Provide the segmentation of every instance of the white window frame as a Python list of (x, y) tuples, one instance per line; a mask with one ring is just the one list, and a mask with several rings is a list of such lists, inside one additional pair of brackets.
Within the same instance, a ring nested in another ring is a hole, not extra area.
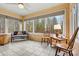
[[(65, 12), (64, 14), (61, 15), (64, 15), (64, 20), (63, 20), (63, 33), (61, 34), (66, 35), (66, 10), (64, 10)], [(34, 20), (37, 20), (37, 19), (34, 19), (30, 21), (33, 21), (33, 25), (32, 26), (33, 26), (33, 29), (32, 32), (29, 32), (29, 33), (33, 33), (33, 34), (41, 34), (40, 32), (37, 33), (35, 32), (35, 27), (34, 24), (35, 23)], [(45, 26), (44, 26), (46, 31), (46, 27), (47, 27), (47, 19), (48, 17), (45, 17)], [(26, 24), (25, 29), (26, 29), (26, 26), (28, 26)], [(50, 17), (50, 16), (49, 16)], [(27, 20), (28, 21), (28, 20)], [(25, 22), (26, 22), (26, 21)]]

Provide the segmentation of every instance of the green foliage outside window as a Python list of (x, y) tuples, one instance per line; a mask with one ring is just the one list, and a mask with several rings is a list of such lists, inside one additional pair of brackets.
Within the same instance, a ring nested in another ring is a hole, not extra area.
[[(36, 19), (35, 18), (34, 23), (33, 25), (33, 20), (30, 20), (26, 21), (26, 30), (29, 32), (33, 32), (33, 29), (35, 33), (43, 33), (48, 30), (48, 27), (50, 27), (50, 32), (52, 33), (56, 32), (54, 30), (54, 25), (59, 24), (61, 25), (61, 33), (63, 33), (63, 25), (64, 15), (57, 15), (59, 16), (54, 16), (42, 18)], [(34, 24), (34, 29), (33, 27)]]
[(35, 20), (35, 25), (34, 23), (35, 28), (35, 32), (38, 32), (43, 33), (45, 29), (45, 21), (42, 19), (38, 20)]
[(33, 21), (31, 20), (27, 21), (26, 22), (26, 31), (31, 32), (33, 31)]

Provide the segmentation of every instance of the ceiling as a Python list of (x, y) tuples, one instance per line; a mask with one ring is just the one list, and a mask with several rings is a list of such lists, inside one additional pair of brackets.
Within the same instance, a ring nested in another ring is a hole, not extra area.
[(0, 3), (0, 8), (3, 8), (11, 12), (15, 13), (19, 15), (24, 16), (28, 14), (36, 12), (44, 9), (52, 7), (58, 5), (57, 3), (24, 3), (24, 7), (26, 8), (22, 9), (18, 8), (18, 4), (16, 3)]

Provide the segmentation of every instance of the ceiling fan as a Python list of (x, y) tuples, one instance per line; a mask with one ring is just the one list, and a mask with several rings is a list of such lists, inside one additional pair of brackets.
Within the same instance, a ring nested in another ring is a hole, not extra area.
[[(17, 6), (19, 9), (28, 9), (29, 4), (27, 3), (7, 3), (9, 4)], [(26, 8), (26, 6), (27, 6), (27, 7)]]
[(21, 9), (24, 9), (24, 4), (22, 3), (18, 3), (18, 7)]

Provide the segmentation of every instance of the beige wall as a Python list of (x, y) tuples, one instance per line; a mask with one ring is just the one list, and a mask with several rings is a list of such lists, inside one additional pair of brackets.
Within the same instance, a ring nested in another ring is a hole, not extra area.
[(30, 34), (29, 37), (30, 40), (39, 41), (40, 42), (43, 36), (43, 34), (41, 32), (40, 34), (36, 33), (37, 34), (33, 33), (35, 34)]

